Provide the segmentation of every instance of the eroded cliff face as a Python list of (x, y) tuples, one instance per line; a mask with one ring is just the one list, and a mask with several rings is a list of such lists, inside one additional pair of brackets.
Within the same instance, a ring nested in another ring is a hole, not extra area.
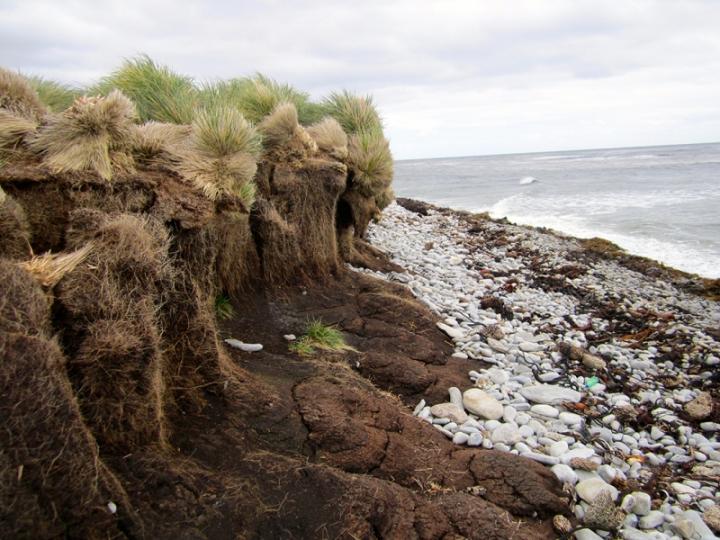
[[(432, 427), (410, 415), (406, 406), (423, 396), (438, 400), (477, 366), (473, 361), (450, 358), (451, 349), (437, 329), (434, 316), (402, 288), (349, 271), (344, 261), (376, 267), (390, 264), (360, 238), (372, 212), (354, 198), (346, 165), (322, 155), (298, 160), (266, 159), (257, 170), (258, 197), (251, 210), (229, 196), (212, 202), (167, 171), (150, 168), (105, 181), (90, 173), (57, 175), (35, 163), (7, 164), (0, 172), (0, 185), (7, 195), (0, 208), (0, 351), (0, 415), (6, 420), (0, 443), (0, 529), (13, 537), (250, 538), (553, 538), (547, 518), (567, 511), (567, 501), (553, 476), (543, 466), (507, 454), (456, 447)], [(355, 351), (301, 357), (289, 352), (283, 334), (298, 333), (314, 317), (341, 328)], [(230, 295), (237, 316), (218, 325), (213, 304), (218, 293)], [(226, 349), (220, 336), (265, 344), (262, 352), (250, 354)], [(49, 250), (66, 258), (30, 259)]]

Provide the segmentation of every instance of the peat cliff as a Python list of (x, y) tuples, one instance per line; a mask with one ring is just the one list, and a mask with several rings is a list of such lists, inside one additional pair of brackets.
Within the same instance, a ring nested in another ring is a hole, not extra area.
[[(430, 425), (411, 415), (410, 407), (422, 397), (444, 401), (447, 387), (462, 385), (478, 361), (450, 357), (452, 348), (436, 327), (436, 318), (403, 287), (351, 271), (347, 264), (379, 269), (393, 266), (361, 238), (379, 204), (359, 189), (357, 171), (323, 145), (304, 144), (301, 134), (279, 142), (260, 156), (253, 182), (257, 188), (253, 203), (229, 191), (210, 197), (179, 171), (150, 160), (113, 172), (111, 182), (92, 170), (62, 172), (24, 150), (0, 167), (0, 418), (0, 530), (3, 537), (34, 538), (553, 538), (550, 518), (568, 511), (568, 500), (552, 473), (537, 463), (505, 453), (456, 446)], [(289, 350), (284, 334), (301, 334), (312, 319), (341, 330), (350, 349), (301, 355)], [(245, 352), (225, 346), (224, 337), (265, 345), (261, 352)], [(222, 320), (217, 316), (216, 299), (229, 298), (233, 315)]]

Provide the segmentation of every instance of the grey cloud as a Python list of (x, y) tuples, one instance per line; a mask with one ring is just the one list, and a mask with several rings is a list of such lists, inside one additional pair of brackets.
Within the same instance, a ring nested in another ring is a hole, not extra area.
[[(614, 145), (610, 138), (629, 145), (668, 141), (681, 132), (689, 141), (718, 139), (720, 111), (710, 95), (720, 89), (720, 36), (715, 28), (720, 16), (720, 3), (709, 1), (664, 2), (657, 0), (600, 3), (586, 0), (444, 1), (409, 1), (319, 2), (310, 0), (257, 2), (140, 0), (86, 1), (22, 0), (0, 5), (0, 65), (75, 83), (88, 83), (119, 65), (123, 58), (142, 52), (200, 80), (238, 76), (260, 71), (303, 88), (317, 98), (338, 87), (373, 93), (382, 110), (398, 157), (541, 149), (566, 145)], [(580, 129), (595, 117), (603, 117), (613, 128)], [(682, 118), (676, 111), (680, 102), (692, 103), (692, 111)], [(667, 132), (645, 128), (651, 120)]]

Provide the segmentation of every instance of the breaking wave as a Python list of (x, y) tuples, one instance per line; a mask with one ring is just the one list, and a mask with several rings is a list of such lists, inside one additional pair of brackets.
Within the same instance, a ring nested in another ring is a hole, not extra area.
[[(492, 218), (505, 218), (517, 224), (549, 228), (574, 237), (583, 238), (600, 237), (615, 243), (630, 253), (646, 257), (684, 271), (710, 278), (720, 278), (720, 255), (699, 243), (695, 245), (685, 242), (663, 240), (640, 231), (623, 231), (613, 230), (611, 222), (604, 226), (602, 219), (593, 219), (593, 217), (612, 213), (617, 210), (631, 208), (651, 208), (669, 204), (667, 196), (660, 193), (630, 200), (620, 194), (589, 199), (577, 196), (555, 197), (527, 197), (523, 193), (504, 198), (490, 207), (489, 213)], [(700, 195), (686, 194), (685, 200), (697, 200)]]

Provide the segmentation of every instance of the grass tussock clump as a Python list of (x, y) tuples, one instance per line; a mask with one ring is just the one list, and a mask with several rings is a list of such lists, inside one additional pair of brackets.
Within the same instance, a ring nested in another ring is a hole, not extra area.
[(48, 112), (34, 89), (28, 79), (18, 73), (2, 68), (0, 68), (0, 108), (15, 115), (24, 117), (31, 120), (38, 121)]
[(289, 345), (289, 350), (296, 353), (304, 356), (314, 354), (318, 349), (322, 350), (338, 352), (347, 351), (354, 351), (355, 349), (347, 344), (342, 333), (335, 328), (323, 324), (322, 321), (314, 320), (307, 324), (306, 333), (296, 341)]
[(370, 96), (358, 96), (346, 91), (332, 93), (323, 103), (326, 113), (335, 118), (346, 132), (351, 135), (363, 132), (382, 132), (382, 122)]
[(358, 192), (367, 197), (373, 197), (380, 194), (389, 187), (393, 177), (393, 158), (387, 140), (380, 131), (363, 131), (350, 136), (349, 153), (349, 160), (354, 173), (353, 185)]
[(28, 80), (18, 73), (0, 68), (0, 149), (2, 153), (0, 157), (4, 160), (11, 157), (22, 141), (36, 131), (41, 120), (46, 114), (47, 110)]
[(35, 133), (38, 127), (38, 122), (30, 118), (9, 112), (8, 110), (0, 109), (0, 149), (10, 149), (15, 148), (26, 138)]
[(38, 76), (28, 77), (28, 84), (34, 89), (42, 103), (52, 112), (58, 113), (70, 107), (76, 99), (83, 95), (81, 90), (50, 80)]
[(128, 60), (116, 71), (101, 81), (92, 91), (108, 96), (115, 88), (133, 100), (137, 108), (139, 118), (144, 122), (151, 121), (180, 124), (190, 124), (194, 118), (198, 97), (192, 79), (175, 73), (167, 67), (156, 63), (145, 55)]
[(278, 104), (272, 112), (258, 125), (258, 129), (262, 135), (264, 146), (271, 147), (276, 147), (286, 145), (295, 135), (296, 131), (299, 126), (297, 111), (293, 104), (285, 102)]
[(134, 154), (138, 160), (147, 162), (165, 155), (171, 154), (173, 150), (183, 143), (190, 135), (192, 131), (191, 127), (187, 125), (183, 125), (151, 121), (143, 124), (135, 128), (135, 138), (133, 146)]
[(262, 134), (264, 150), (268, 153), (274, 154), (274, 159), (291, 158), (301, 159), (317, 151), (317, 145), (305, 129), (299, 123), (296, 107), (291, 103), (280, 103), (258, 126), (258, 131)]
[(257, 74), (251, 77), (215, 84), (209, 92), (215, 99), (239, 109), (248, 120), (256, 124), (269, 115), (282, 103), (290, 103), (294, 105), (298, 114), (299, 121), (304, 124), (311, 123), (317, 120), (322, 113), (319, 106), (310, 102), (308, 94), (300, 91), (288, 84), (281, 83), (261, 74)]
[(348, 156), (348, 139), (347, 135), (338, 121), (331, 117), (327, 117), (311, 126), (306, 130), (315, 141), (320, 151), (324, 152), (336, 159), (343, 162)]
[(53, 116), (47, 124), (30, 143), (30, 148), (42, 155), (45, 163), (55, 172), (78, 171), (93, 171), (106, 180), (112, 179), (114, 169), (127, 170), (132, 168), (132, 158), (130, 154), (134, 138), (135, 109), (133, 103), (119, 91), (113, 91), (106, 97), (83, 97), (76, 100), (71, 107), (59, 115)]
[(192, 125), (192, 130), (187, 142), (177, 147), (175, 170), (213, 201), (224, 195), (239, 197), (248, 209), (254, 201), (255, 190), (252, 180), (257, 169), (256, 161), (261, 151), (261, 139), (254, 127), (249, 123), (237, 109), (225, 106), (217, 108), (205, 109), (199, 112)]
[(380, 211), (384, 210), (395, 198), (395, 192), (390, 186), (381, 192), (375, 195), (375, 202), (377, 206)]

